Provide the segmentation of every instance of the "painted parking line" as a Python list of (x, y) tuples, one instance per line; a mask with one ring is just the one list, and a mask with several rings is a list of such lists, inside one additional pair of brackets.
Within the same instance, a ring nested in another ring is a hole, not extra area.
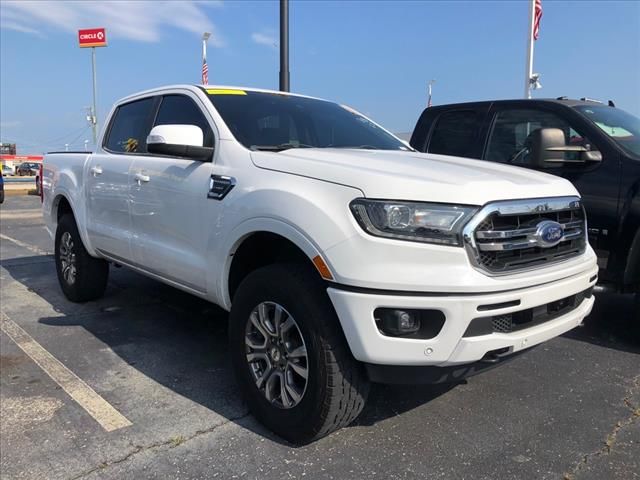
[(133, 425), (132, 423), (74, 373), (58, 360), (4, 313), (0, 311), (1, 329), (50, 377), (77, 403), (90, 415), (108, 432)]
[(0, 239), (4, 240), (9, 241), (19, 246), (39, 255), (49, 255), (53, 253), (50, 251), (43, 250), (39, 248), (8, 236), (4, 234), (0, 234)]
[(42, 209), (25, 209), (21, 210), (0, 210), (0, 220), (19, 219), (42, 219)]

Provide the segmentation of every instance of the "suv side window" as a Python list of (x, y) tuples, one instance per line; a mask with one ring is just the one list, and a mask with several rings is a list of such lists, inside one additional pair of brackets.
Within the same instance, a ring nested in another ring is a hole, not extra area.
[(428, 152), (433, 153), (454, 156), (469, 157), (473, 157), (473, 153), (474, 143), (477, 137), (479, 127), (478, 116), (476, 112), (472, 110), (465, 110), (463, 111), (452, 111), (441, 114), (438, 118), (428, 146)]
[[(591, 147), (589, 141), (573, 129), (566, 120), (551, 112), (532, 109), (510, 109), (499, 111), (495, 116), (491, 133), (487, 145), (485, 159), (491, 161), (503, 163), (511, 163), (519, 165), (528, 165), (528, 155), (527, 141), (531, 133), (541, 128), (558, 128), (564, 131), (565, 137), (565, 143), (569, 145)], [(578, 152), (565, 152), (565, 160), (578, 160)]]
[(117, 108), (110, 126), (107, 139), (104, 145), (107, 150), (118, 153), (146, 153), (146, 139), (150, 129), (150, 124), (154, 103), (154, 98), (151, 97), (121, 105)]
[(214, 143), (214, 137), (212, 129), (208, 121), (201, 110), (192, 99), (184, 95), (164, 95), (153, 126), (170, 124), (189, 125), (194, 125), (200, 127), (203, 132), (203, 146), (208, 147), (213, 147)]

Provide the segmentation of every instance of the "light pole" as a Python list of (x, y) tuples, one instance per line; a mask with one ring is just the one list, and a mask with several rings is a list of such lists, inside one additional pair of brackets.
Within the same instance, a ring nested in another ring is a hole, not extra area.
[(289, 4), (288, 0), (280, 0), (280, 61), (279, 84), (279, 91), (290, 92), (289, 54)]
[(201, 71), (202, 77), (202, 84), (208, 85), (208, 67), (206, 59), (207, 52), (206, 49), (207, 42), (211, 35), (211, 32), (204, 32), (202, 38), (202, 73)]

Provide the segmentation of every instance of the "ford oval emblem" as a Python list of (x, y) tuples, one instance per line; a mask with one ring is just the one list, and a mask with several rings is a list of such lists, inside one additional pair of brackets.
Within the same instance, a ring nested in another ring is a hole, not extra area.
[(535, 237), (539, 246), (547, 248), (555, 246), (563, 240), (564, 236), (564, 229), (562, 225), (554, 221), (546, 220), (537, 224), (536, 228)]

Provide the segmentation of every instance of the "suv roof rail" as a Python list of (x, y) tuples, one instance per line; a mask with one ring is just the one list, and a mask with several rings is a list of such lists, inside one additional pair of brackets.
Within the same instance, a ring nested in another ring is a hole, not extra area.
[(555, 99), (557, 100), (566, 100), (569, 98), (566, 96), (560, 96)]
[(608, 106), (611, 107), (615, 108), (615, 104), (612, 100), (608, 100)]
[(583, 97), (579, 99), (582, 101), (586, 101), (591, 102), (600, 103), (602, 104), (603, 102), (598, 100), (587, 97)]

